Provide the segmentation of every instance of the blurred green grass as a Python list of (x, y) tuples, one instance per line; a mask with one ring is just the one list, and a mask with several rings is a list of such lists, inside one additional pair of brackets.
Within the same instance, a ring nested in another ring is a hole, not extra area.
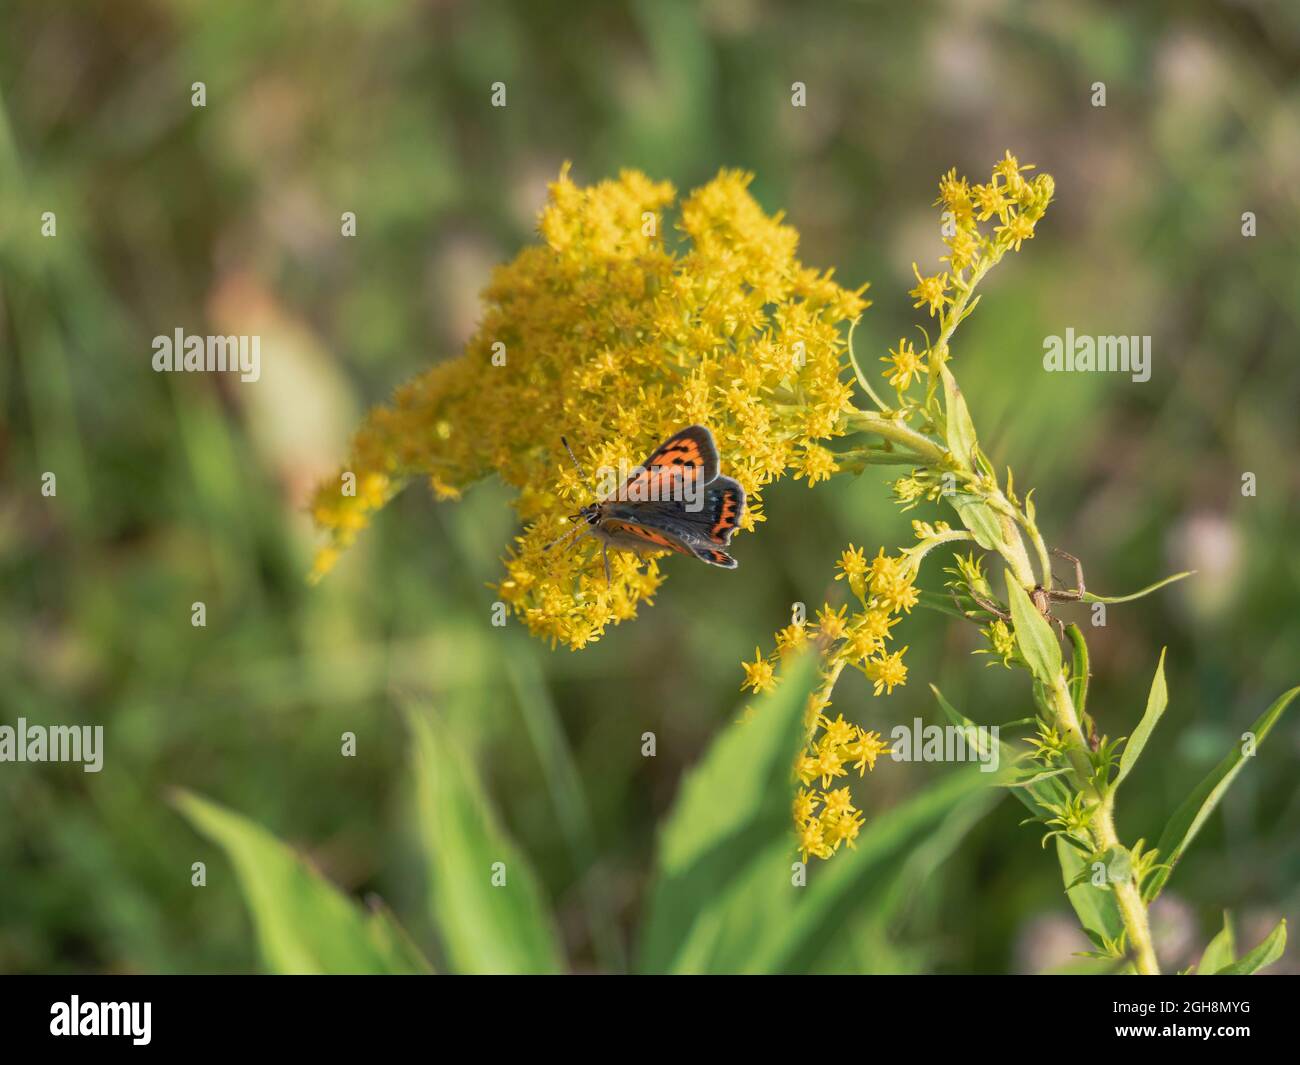
[[(623, 938), (644, 895), (656, 821), (735, 703), (740, 661), (787, 621), (792, 601), (820, 602), (844, 543), (901, 544), (910, 533), (875, 472), (816, 489), (785, 483), (769, 492), (762, 534), (738, 541), (740, 571), (679, 574), (642, 618), (575, 656), (488, 626), (495, 561), (514, 531), (502, 491), (485, 483), (454, 507), (409, 490), (318, 589), (304, 585), (311, 545), (304, 491), (340, 457), (357, 414), (427, 363), (454, 354), (473, 326), (486, 271), (532, 237), (532, 216), (564, 159), (585, 182), (633, 165), (688, 189), (727, 165), (754, 169), (756, 196), (801, 230), (803, 259), (874, 287), (855, 344), (868, 363), (913, 328), (911, 261), (935, 262), (934, 180), (951, 165), (977, 176), (1007, 147), (1056, 176), (1058, 200), (1033, 242), (999, 270), (953, 348), (964, 391), (993, 459), (1033, 487), (1047, 537), (1084, 558), (1091, 588), (1124, 593), (1175, 569), (1198, 568), (1195, 581), (1111, 612), (1093, 638), (1095, 713), (1113, 735), (1132, 728), (1160, 647), (1167, 644), (1171, 709), (1127, 795), (1123, 835), (1152, 837), (1195, 779), (1298, 672), (1300, 564), (1296, 554), (1300, 380), (1294, 342), (1300, 305), (1300, 17), (1287, 5), (940, 4), (827, 3), (811, 11), (769, 3), (404, 4), (108, 3), (67, 8), (13, 0), (0, 19), (0, 718), (106, 724), (107, 769), (95, 777), (74, 766), (0, 766), (0, 971), (249, 970), (257, 964), (251, 928), (230, 876), (190, 888), (191, 861), (223, 862), (163, 801), (179, 785), (237, 808), (302, 848), (343, 888), (418, 914), (420, 889), (401, 774), (409, 753), (397, 700), (414, 695), (442, 707), (548, 892), (575, 965), (600, 964), (592, 898)], [(864, 930), (842, 965), (989, 972), (1061, 964), (1075, 947), (1055, 934), (1069, 909), (1035, 836), (1004, 803), (948, 856), (901, 924)], [(1209, 939), (1225, 906), (1263, 927), (1300, 904), (1300, 737), (1294, 721), (1235, 787), (1174, 881), (1165, 948)], [(836, 705), (873, 728), (934, 714), (927, 679), (976, 720), (1009, 721), (1028, 712), (1021, 679), (983, 668), (971, 632), (919, 613), (905, 623), (912, 682), (886, 701), (846, 683)], [(276, 338), (256, 387), (150, 371), (150, 339), (178, 327)], [(1079, 332), (1152, 334), (1156, 366), (1150, 383), (1040, 373), (1042, 337), (1071, 325)], [(919, 789), (924, 767), (883, 764), (861, 792), (869, 818)], [(792, 81), (809, 84), (807, 111), (788, 107)], [(358, 213), (358, 238), (337, 237), (341, 211)], [(489, 83), (507, 82), (509, 107), (488, 107)], [(1241, 211), (1256, 211), (1260, 236), (1240, 237)], [(339, 757), (341, 732), (357, 733), (359, 757)], [(658, 734), (659, 757), (640, 758), (639, 736)], [(1258, 497), (1239, 496), (1241, 472), (1258, 474)], [(57, 212), (58, 238), (38, 236), (45, 210)], [(1096, 80), (1108, 83), (1107, 108), (1087, 104)], [(45, 470), (58, 472), (57, 498), (38, 493)], [(207, 83), (208, 107), (189, 106), (194, 80)], [(207, 603), (207, 628), (189, 626), (193, 601)]]

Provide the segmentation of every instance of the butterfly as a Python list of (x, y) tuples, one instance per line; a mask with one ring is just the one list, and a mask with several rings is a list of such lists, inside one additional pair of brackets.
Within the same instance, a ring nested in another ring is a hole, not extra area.
[[(732, 569), (738, 564), (725, 550), (745, 513), (746, 495), (740, 483), (719, 473), (719, 454), (711, 431), (703, 425), (691, 425), (668, 438), (605, 499), (585, 506), (569, 519), (579, 523), (569, 545), (588, 535), (601, 542), (607, 582), (610, 576), (608, 547), (640, 552), (663, 549), (691, 555), (711, 565)], [(565, 439), (560, 438), (584, 481), (587, 476)]]

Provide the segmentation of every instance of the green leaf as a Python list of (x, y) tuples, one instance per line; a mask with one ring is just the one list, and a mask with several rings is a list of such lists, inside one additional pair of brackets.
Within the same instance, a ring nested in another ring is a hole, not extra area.
[(947, 497), (963, 524), (974, 536), (978, 545), (987, 550), (997, 550), (1003, 541), (1001, 527), (995, 512), (985, 503), (974, 496), (955, 492)]
[(1045, 769), (1027, 774), (1023, 776), (1016, 776), (1012, 775), (998, 778), (994, 781), (998, 786), (1007, 787), (1028, 787), (1053, 778), (1061, 776), (1069, 771), (1068, 766), (1056, 769)]
[(897, 807), (870, 818), (852, 849), (844, 847), (828, 861), (811, 860), (805, 888), (793, 884), (793, 868), (798, 858), (786, 808), (787, 827), (727, 885), (717, 899), (704, 906), (672, 970), (684, 973), (732, 973), (805, 972), (815, 967), (850, 921), (862, 919), (881, 921), (906, 904), (915, 891), (914, 868), (925, 863), (924, 850), (935, 844), (947, 848), (996, 802), (1002, 793), (990, 786), (989, 776), (972, 769), (943, 775), (936, 783)]
[(856, 358), (853, 341), (853, 336), (860, 318), (853, 320), (849, 330), (847, 341), (847, 352), (858, 382), (863, 391), (870, 397), (879, 410), (885, 410), (886, 406), (879, 398), (860, 366)]
[(1168, 696), (1164, 667), (1166, 648), (1162, 648), (1156, 671), (1150, 689), (1145, 711), (1137, 727), (1125, 745), (1120, 760), (1118, 774), (1114, 783), (1115, 788), (1125, 779), (1134, 766), (1167, 706)]
[(1129, 595), (1112, 597), (1102, 596), (1086, 591), (1082, 601), (1096, 603), (1117, 604), (1130, 602), (1142, 598), (1167, 585), (1192, 575), (1195, 571), (1184, 571), (1163, 579)]
[(947, 442), (949, 449), (963, 468), (974, 472), (974, 456), (977, 444), (975, 430), (962, 394), (951, 373), (945, 365), (941, 370), (945, 394), (945, 404), (947, 427)]
[[(414, 740), (417, 818), (430, 880), (429, 899), (431, 917), (452, 967), (459, 973), (551, 973), (563, 970), (563, 954), (539, 886), (526, 859), (499, 824), (470, 759), (458, 750), (442, 723), (408, 709), (407, 718)], [(494, 878), (503, 874), (506, 881), (499, 887)]]
[(1066, 634), (1070, 641), (1072, 650), (1072, 664), (1070, 676), (1070, 692), (1072, 701), (1081, 719), (1086, 720), (1086, 706), (1090, 674), (1089, 656), (1085, 638), (1078, 625), (1072, 623), (1066, 627)]
[[(1245, 757), (1239, 743), (1203, 780), (1172, 816), (1158, 843), (1159, 860), (1164, 867), (1154, 871), (1144, 892), (1147, 902), (1157, 897), (1186, 848), (1190, 844), (1245, 764)], [(1254, 722), (1249, 731), (1253, 736), (1256, 749), (1261, 745), (1280, 717), (1300, 691), (1300, 685), (1284, 693)]]
[[(1012, 793), (1035, 816), (1043, 815), (1047, 811), (1049, 804), (1059, 804), (1068, 799), (1069, 794), (1060, 782), (1055, 779), (1060, 773), (1053, 771), (1033, 778), (1021, 781), (1014, 785)], [(934, 684), (930, 687), (945, 714), (954, 724), (964, 728), (976, 728), (975, 723), (952, 706)], [(1014, 764), (1017, 754), (1016, 749), (1007, 743), (1000, 741), (1000, 763)]]
[(264, 965), (275, 974), (406, 974), (432, 971), (427, 963), (386, 910), (366, 913), (313, 869), (300, 856), (256, 823), (189, 792), (179, 792), (172, 801), (196, 830), (223, 848), (233, 865), (254, 920)]
[(1006, 576), (1009, 603), (1016, 639), (1022, 655), (1036, 679), (1046, 687), (1051, 689), (1061, 673), (1063, 663), (1061, 649), (1048, 622), (1032, 603), (1028, 595), (1008, 570)]
[(1106, 864), (1108, 882), (1123, 884), (1131, 882), (1133, 878), (1133, 865), (1131, 852), (1120, 844), (1107, 849), (1104, 860)]
[(1196, 970), (1198, 975), (1210, 975), (1218, 972), (1235, 961), (1235, 940), (1229, 913), (1225, 910), (1223, 920), (1223, 928), (1210, 942), (1202, 955)]
[(891, 907), (900, 904), (899, 891), (912, 881), (907, 875), (909, 865), (925, 862), (923, 852), (932, 842), (949, 847), (1006, 794), (990, 785), (990, 775), (972, 768), (946, 773), (928, 787), (896, 807), (870, 817), (853, 849), (843, 849), (827, 862), (818, 862), (810, 871), (807, 889), (791, 888), (788, 872), (782, 886), (787, 897), (803, 890), (778, 936), (764, 936), (755, 952), (753, 972), (804, 971), (828, 946), (850, 919), (871, 910), (873, 917), (886, 918)]
[(1092, 860), (1058, 836), (1055, 840), (1058, 860), (1062, 871), (1063, 883), (1067, 889), (1067, 895), (1085, 931), (1094, 942), (1103, 945), (1107, 941), (1115, 941), (1124, 930), (1123, 918), (1114, 892), (1096, 887), (1091, 883)]
[(777, 871), (788, 884), (790, 865), (796, 857), (790, 813), (793, 796), (793, 765), (806, 735), (804, 719), (808, 698), (818, 680), (815, 655), (805, 654), (786, 665), (777, 688), (760, 699), (747, 719), (726, 725), (697, 766), (686, 773), (673, 807), (660, 830), (656, 874), (649, 895), (648, 918), (641, 938), (639, 967), (646, 972), (666, 972), (682, 967), (684, 958), (698, 968), (711, 953), (698, 945), (697, 928), (719, 936), (720, 916), (714, 911), (742, 880), (759, 876), (778, 858)]
[[(1091, 869), (1087, 857), (1057, 836), (1056, 841), (1057, 855), (1068, 897), (1085, 930), (1098, 946), (1103, 946), (1103, 936), (1114, 941), (1124, 929), (1123, 920), (1113, 893), (1094, 888), (1090, 882)], [(1012, 793), (1037, 819), (1046, 816), (1048, 804), (1061, 804), (1069, 798), (1069, 790), (1053, 775), (1013, 789)], [(953, 707), (935, 686), (931, 688), (945, 713), (955, 724), (969, 726), (973, 723)], [(1008, 744), (1002, 742), (1002, 757), (1009, 761), (1015, 757), (1015, 750)]]
[(1286, 920), (1282, 919), (1265, 940), (1238, 961), (1229, 964), (1217, 970), (1215, 975), (1250, 975), (1277, 961), (1283, 953), (1286, 945)]

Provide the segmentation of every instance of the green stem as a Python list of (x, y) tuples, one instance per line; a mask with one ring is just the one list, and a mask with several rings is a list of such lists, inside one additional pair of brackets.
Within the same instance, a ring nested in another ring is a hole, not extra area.
[[(1088, 749), (1073, 702), (1064, 679), (1059, 677), (1051, 690), (1051, 702), (1057, 718), (1057, 725), (1071, 740), (1067, 752), (1082, 791), (1089, 793), (1095, 804), (1091, 827), (1092, 835), (1099, 853), (1121, 846), (1115, 827), (1113, 809), (1115, 792), (1099, 790), (1092, 778), (1092, 764), (1086, 753)], [(1136, 883), (1131, 880), (1126, 883), (1113, 883), (1112, 886), (1138, 971), (1144, 975), (1159, 975), (1159, 969), (1149, 925), (1147, 909)]]
[[(1159, 975), (1160, 971), (1149, 926), (1147, 909), (1136, 881), (1131, 879), (1127, 882), (1112, 884), (1138, 971), (1141, 975)], [(1099, 850), (1104, 851), (1120, 845), (1113, 818), (1113, 792), (1110, 792), (1094, 813), (1093, 834)]]
[(888, 418), (872, 412), (855, 411), (845, 417), (851, 430), (874, 434), (914, 451), (924, 465), (940, 466), (945, 464), (948, 452), (927, 436), (912, 429), (899, 419)]
[(1032, 591), (1036, 583), (1034, 572), (1016, 521), (999, 509), (998, 515), (1002, 530), (1004, 550), (999, 552), (1011, 567), (1016, 579), (1026, 591)]

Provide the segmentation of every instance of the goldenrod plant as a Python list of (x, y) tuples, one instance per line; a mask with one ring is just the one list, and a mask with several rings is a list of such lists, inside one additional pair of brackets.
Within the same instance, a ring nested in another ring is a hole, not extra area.
[[(750, 496), (743, 528), (753, 532), (764, 519), (763, 487), (789, 474), (814, 484), (884, 466), (900, 467), (893, 494), (905, 510), (928, 504), (938, 512), (914, 523), (915, 543), (893, 549), (846, 546), (836, 568), (850, 601), (822, 603), (814, 618), (797, 617), (745, 666), (742, 687), (765, 697), (717, 747), (762, 746), (761, 771), (740, 795), (763, 810), (793, 808), (794, 832), (764, 840), (768, 850), (717, 867), (725, 832), (702, 828), (720, 815), (700, 795), (716, 784), (708, 762), (685, 787), (661, 840), (660, 888), (652, 897), (644, 962), (651, 969), (761, 968), (798, 955), (807, 944), (750, 942), (724, 901), (735, 877), (770, 875), (783, 854), (799, 880), (811, 858), (866, 867), (882, 853), (875, 834), (894, 811), (869, 819), (845, 782), (891, 752), (882, 735), (829, 710), (844, 669), (861, 671), (882, 699), (909, 679), (897, 632), (917, 606), (947, 612), (981, 627), (991, 662), (1027, 673), (1025, 737), (998, 750), (1008, 764), (996, 781), (1016, 794), (1055, 851), (1066, 890), (1099, 961), (1148, 975), (1160, 971), (1147, 910), (1230, 784), (1300, 690), (1283, 693), (1173, 815), (1159, 839), (1123, 841), (1116, 823), (1117, 797), (1169, 703), (1161, 655), (1139, 725), (1128, 737), (1111, 737), (1108, 717), (1087, 705), (1092, 666), (1083, 630), (1055, 617), (1058, 603), (1121, 604), (1189, 575), (1177, 573), (1128, 596), (1102, 597), (1085, 584), (1086, 564), (1043, 533), (1031, 491), (1019, 491), (1011, 468), (999, 475), (985, 451), (955, 373), (954, 335), (980, 302), (979, 284), (999, 262), (1031, 241), (1054, 196), (1054, 180), (1006, 152), (982, 184), (948, 172), (939, 182), (940, 225), (949, 252), (935, 274), (914, 266), (912, 297), (929, 323), (890, 349), (874, 379), (851, 343), (867, 286), (850, 290), (796, 259), (796, 230), (757, 206), (746, 175), (728, 171), (684, 199), (674, 219), (675, 189), (632, 171), (585, 189), (562, 172), (538, 223), (542, 239), (497, 271), (486, 293), (483, 321), (463, 355), (412, 380), (364, 421), (345, 467), (316, 490), (313, 516), (328, 536), (313, 574), (322, 577), (369, 519), (411, 479), (423, 477), (446, 499), (493, 472), (512, 488), (524, 531), (506, 557), (497, 592), (534, 635), (578, 651), (636, 613), (664, 582), (657, 553), (616, 552), (609, 572), (597, 550), (550, 551), (571, 529), (568, 515), (594, 498), (583, 468), (628, 468), (683, 424), (706, 424), (716, 437), (724, 469)], [(1221, 938), (1208, 948), (1200, 968), (1249, 973), (1278, 958), (1285, 943), (1285, 921), (1240, 960)], [(797, 721), (793, 774), (773, 761), (785, 718)], [(719, 909), (708, 920), (686, 919), (678, 890), (697, 908), (706, 889)], [(559, 965), (539, 932), (523, 968)], [(975, 729), (935, 688), (938, 705), (956, 727)], [(756, 817), (731, 793), (723, 820)], [(816, 887), (838, 900), (850, 873)], [(948, 797), (975, 786), (963, 773)], [(565, 454), (561, 432), (574, 441), (576, 463)], [(953, 551), (947, 568), (929, 555)]]

